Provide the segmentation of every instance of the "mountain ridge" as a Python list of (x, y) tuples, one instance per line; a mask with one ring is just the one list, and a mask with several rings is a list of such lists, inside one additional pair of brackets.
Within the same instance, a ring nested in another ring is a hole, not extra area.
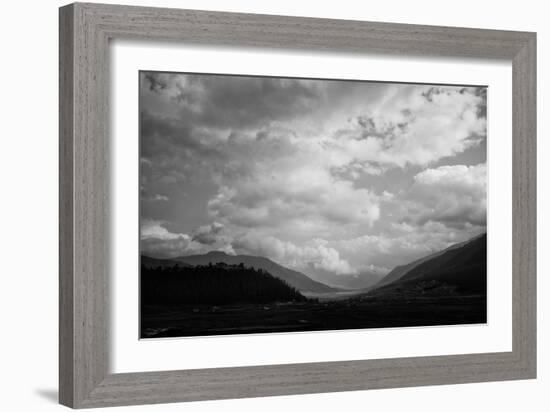
[(486, 233), (482, 233), (464, 241), (456, 243), (446, 248), (405, 264), (396, 266), (385, 276), (377, 283), (372, 288), (379, 288), (392, 283), (400, 279), (415, 268), (427, 261), (438, 257), (446, 252), (463, 246), (485, 235), (486, 237)]
[(237, 265), (241, 263), (248, 267), (265, 270), (273, 276), (286, 282), (291, 286), (302, 292), (326, 293), (333, 292), (337, 289), (320, 282), (314, 280), (302, 273), (285, 267), (265, 257), (249, 255), (230, 255), (222, 251), (211, 251), (205, 254), (184, 256), (168, 259), (166, 261), (182, 264), (193, 266), (205, 265), (219, 263), (223, 263), (231, 265)]
[(402, 291), (416, 291), (424, 294), (427, 290), (437, 290), (455, 293), (486, 293), (486, 276), (487, 264), (486, 251), (487, 235), (484, 233), (468, 240), (451, 246), (441, 251), (403, 266), (409, 268), (397, 278), (375, 287), (369, 292), (378, 293), (401, 290)]

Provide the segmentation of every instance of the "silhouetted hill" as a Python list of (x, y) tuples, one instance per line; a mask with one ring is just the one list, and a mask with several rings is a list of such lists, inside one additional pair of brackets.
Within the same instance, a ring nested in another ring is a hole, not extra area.
[(396, 281), (404, 276), (413, 269), (418, 266), (427, 261), (435, 258), (443, 254), (448, 251), (459, 248), (476, 239), (482, 235), (480, 235), (463, 242), (458, 243), (451, 246), (445, 249), (416, 260), (405, 265), (397, 266), (392, 270), (374, 286), (377, 288), (390, 284)]
[(141, 258), (141, 265), (148, 268), (167, 267), (171, 267), (177, 265), (184, 267), (188, 267), (192, 266), (183, 262), (179, 262), (174, 260), (168, 259), (160, 259), (142, 255)]
[(397, 278), (386, 283), (386, 277), (370, 293), (377, 294), (392, 292), (421, 293), (445, 293), (474, 294), (486, 294), (487, 272), (486, 244), (488, 237), (484, 234), (467, 241), (450, 247), (442, 251), (398, 268), (387, 275)]
[(213, 251), (203, 255), (195, 255), (180, 257), (172, 259), (173, 261), (185, 263), (193, 266), (220, 263), (225, 263), (231, 265), (237, 265), (241, 263), (248, 267), (265, 270), (275, 277), (284, 281), (291, 286), (302, 292), (309, 292), (324, 293), (336, 291), (335, 289), (320, 282), (315, 281), (302, 273), (289, 269), (274, 262), (269, 259), (260, 256), (238, 255), (234, 256), (218, 251)]
[(251, 303), (288, 302), (307, 301), (307, 299), (296, 290), (281, 280), (274, 277), (264, 270), (247, 267), (243, 265), (229, 265), (222, 263), (201, 266), (183, 267), (179, 266), (150, 268), (146, 266), (141, 266), (141, 300), (144, 305), (199, 305), (203, 304), (214, 305)]

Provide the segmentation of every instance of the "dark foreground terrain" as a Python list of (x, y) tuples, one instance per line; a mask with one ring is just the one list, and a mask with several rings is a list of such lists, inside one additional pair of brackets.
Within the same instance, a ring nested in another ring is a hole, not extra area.
[(487, 290), (486, 255), (487, 235), (483, 234), (393, 270), (374, 287), (356, 290), (341, 290), (306, 281), (307, 277), (297, 272), (288, 270), (264, 258), (255, 260), (249, 256), (231, 257), (219, 253), (190, 257), (183, 261), (171, 262), (142, 259), (141, 337), (145, 338), (309, 331), (470, 324), (486, 323), (486, 294)]
[(207, 305), (183, 306), (164, 306), (146, 305), (142, 307), (141, 338), (148, 338), (239, 334), (256, 333), (335, 330), (390, 327), (424, 326), (486, 323), (486, 296), (426, 296), (409, 298), (395, 297), (368, 297), (357, 299), (323, 302), (314, 301), (268, 304), (246, 304), (217, 306)]

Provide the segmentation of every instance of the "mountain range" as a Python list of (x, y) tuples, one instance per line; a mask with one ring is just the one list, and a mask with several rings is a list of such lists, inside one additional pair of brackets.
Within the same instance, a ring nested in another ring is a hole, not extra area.
[(412, 262), (395, 268), (371, 289), (371, 294), (379, 294), (393, 292), (412, 292), (441, 291), (464, 294), (485, 294), (487, 286), (487, 234), (482, 234), (464, 242), (453, 245), (448, 248)]
[(147, 268), (156, 268), (160, 267), (162, 268), (173, 267), (177, 265), (181, 267), (191, 267), (192, 265), (174, 260), (170, 259), (163, 259), (155, 258), (143, 255), (141, 257), (141, 265)]
[(229, 255), (220, 251), (212, 251), (202, 255), (195, 255), (185, 256), (169, 259), (158, 259), (142, 256), (142, 264), (148, 267), (163, 267), (179, 265), (196, 266), (203, 266), (211, 264), (222, 263), (229, 265), (237, 265), (242, 263), (246, 267), (265, 270), (273, 276), (284, 281), (296, 289), (301, 292), (326, 293), (334, 292), (336, 289), (312, 279), (300, 272), (286, 268), (266, 258), (258, 256), (240, 255)]
[(456, 244), (445, 249), (416, 260), (405, 265), (397, 266), (381, 279), (376, 274), (366, 274), (369, 276), (342, 276), (337, 285), (331, 276), (321, 278), (323, 282), (331, 283), (334, 287), (315, 280), (302, 273), (282, 266), (265, 257), (245, 255), (229, 255), (220, 251), (212, 251), (202, 255), (183, 256), (170, 259), (161, 259), (145, 256), (141, 256), (141, 264), (147, 268), (164, 268), (177, 266), (186, 267), (206, 266), (210, 264), (223, 263), (229, 265), (238, 265), (242, 263), (245, 267), (264, 270), (302, 293), (325, 294), (342, 291), (341, 288), (359, 290), (372, 295), (401, 292), (412, 293), (424, 293), (428, 290), (435, 293), (466, 293), (479, 294), (486, 293), (486, 233)]

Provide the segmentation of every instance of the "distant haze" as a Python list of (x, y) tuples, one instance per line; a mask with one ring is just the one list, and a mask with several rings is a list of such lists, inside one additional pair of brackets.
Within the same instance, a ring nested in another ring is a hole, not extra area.
[(346, 283), (330, 281), (338, 277), (360, 284), (361, 277), (380, 278), (394, 268), (486, 231), (486, 89), (481, 87), (441, 86), (257, 77), (140, 72), (140, 162), (141, 252), (152, 257), (163, 258), (201, 254), (216, 250), (232, 254), (264, 256), (284, 266), (331, 284)]

